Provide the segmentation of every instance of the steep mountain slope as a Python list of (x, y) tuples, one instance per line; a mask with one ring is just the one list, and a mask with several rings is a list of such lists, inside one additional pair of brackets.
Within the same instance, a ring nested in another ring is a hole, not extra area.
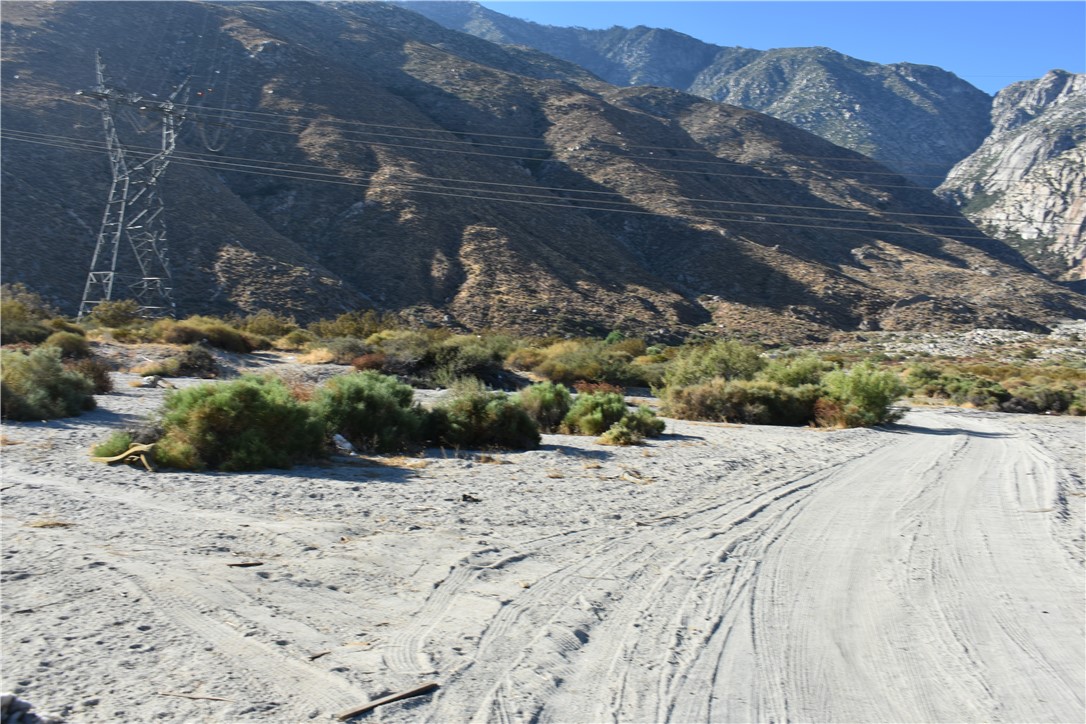
[(950, 179), (938, 188), (936, 193), (961, 205), (967, 215), (992, 235), (1007, 241), (1049, 272), (1070, 279), (1086, 279), (1086, 75), (1055, 70), (1036, 80), (1012, 84), (997, 95), (992, 110), (993, 132), (977, 151), (957, 165), (950, 175)]
[(410, 2), (399, 3), (448, 27), (499, 43), (529, 46), (580, 65), (616, 85), (660, 85), (684, 90), (710, 99), (760, 111), (794, 124), (835, 143), (875, 158), (919, 184), (934, 188), (956, 162), (977, 148), (989, 130), (990, 96), (952, 74), (937, 67), (904, 63), (885, 65), (862, 61), (825, 48), (787, 48), (764, 51), (712, 45), (671, 30), (640, 27), (600, 30), (542, 25), (499, 14), (472, 2)]
[[(429, 321), (540, 332), (602, 331), (616, 327), (648, 332), (686, 331), (698, 325), (791, 338), (839, 329), (971, 326), (1031, 326), (1086, 312), (1086, 300), (1044, 281), (1004, 244), (983, 236), (951, 206), (865, 158), (770, 117), (667, 89), (612, 87), (565, 63), (522, 49), (508, 49), (453, 31), (389, 4), (19, 3), (5, 8), (3, 23), (3, 279), (28, 282), (70, 311), (78, 304), (109, 184), (98, 111), (73, 91), (93, 85), (93, 53), (100, 48), (117, 85), (162, 94), (189, 75), (194, 82), (185, 139), (162, 183), (181, 312), (278, 309), (306, 318), (370, 303)], [(154, 129), (138, 136), (128, 120), (154, 125), (130, 108), (117, 110), (130, 147), (155, 147)]]

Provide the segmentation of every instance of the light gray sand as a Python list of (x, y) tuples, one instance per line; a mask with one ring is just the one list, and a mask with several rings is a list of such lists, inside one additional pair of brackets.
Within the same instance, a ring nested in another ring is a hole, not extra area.
[(91, 463), (85, 451), (113, 428), (155, 409), (164, 391), (126, 388), (122, 376), (118, 393), (100, 398), (100, 410), (70, 420), (4, 426), (3, 458), (3, 686), (45, 710), (79, 721), (323, 721), (343, 709), (432, 680), (442, 685), (435, 693), (377, 709), (367, 721), (1083, 721), (1084, 711), (1083, 420), (936, 409), (914, 410), (894, 429), (835, 431), (668, 422), (668, 436), (639, 448), (610, 448), (583, 437), (545, 436), (543, 450), (470, 459), (447, 452), (371, 465), (341, 464), (245, 474), (149, 473)]

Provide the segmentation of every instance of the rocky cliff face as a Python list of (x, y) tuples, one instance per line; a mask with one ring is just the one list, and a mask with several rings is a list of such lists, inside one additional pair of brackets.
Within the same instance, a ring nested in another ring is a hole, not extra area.
[(764, 112), (882, 162), (918, 184), (934, 189), (954, 164), (977, 148), (989, 131), (990, 96), (941, 68), (904, 63), (885, 65), (858, 60), (826, 48), (789, 48), (764, 51), (716, 46), (670, 30), (641, 27), (600, 30), (546, 26), (506, 16), (470, 2), (406, 2), (401, 4), (448, 27), (501, 43), (528, 46), (580, 65), (616, 85), (661, 85), (684, 90), (706, 98)]
[(968, 217), (988, 232), (1018, 248), (1043, 270), (1069, 280), (1086, 279), (1086, 76), (1054, 70), (1037, 80), (1012, 84), (997, 95), (992, 110), (993, 132), (977, 151), (957, 165), (936, 193), (960, 205)]
[[(99, 111), (75, 90), (92, 86), (95, 50), (99, 48), (118, 86), (160, 95), (186, 76), (195, 83), (179, 148), (162, 182), (178, 309), (183, 313), (272, 310), (308, 319), (370, 304), (427, 322), (538, 333), (735, 331), (785, 340), (856, 328), (1036, 327), (1059, 317), (1086, 315), (1086, 300), (1040, 277), (1008, 246), (980, 234), (954, 207), (872, 161), (775, 118), (667, 88), (610, 86), (577, 67), (529, 49), (504, 47), (453, 31), (388, 3), (12, 3), (3, 10), (3, 161), (3, 280), (25, 282), (69, 312), (78, 306), (110, 182)], [(134, 154), (155, 146), (154, 118), (118, 107), (119, 126)]]

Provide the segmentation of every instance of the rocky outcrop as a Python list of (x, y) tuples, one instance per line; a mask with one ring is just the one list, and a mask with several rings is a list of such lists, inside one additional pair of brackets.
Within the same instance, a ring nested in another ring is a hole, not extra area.
[(997, 95), (992, 110), (993, 132), (977, 151), (956, 166), (936, 193), (960, 205), (967, 216), (982, 229), (1016, 247), (1042, 269), (1068, 281), (1086, 279), (1086, 75), (1054, 70), (1037, 80), (1013, 83)]
[(977, 148), (989, 132), (990, 96), (952, 74), (938, 67), (905, 63), (886, 65), (859, 60), (826, 48), (785, 48), (765, 51), (712, 45), (672, 30), (642, 27), (597, 30), (542, 25), (503, 15), (471, 2), (407, 2), (402, 5), (448, 27), (499, 43), (528, 46), (582, 66), (615, 85), (660, 85), (679, 89), (717, 101), (757, 110), (796, 125), (841, 146), (874, 158), (924, 187), (935, 188), (954, 164)]

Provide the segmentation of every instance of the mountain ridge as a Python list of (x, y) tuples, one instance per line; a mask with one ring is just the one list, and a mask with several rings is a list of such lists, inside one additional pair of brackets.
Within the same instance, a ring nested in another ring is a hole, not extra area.
[(850, 57), (829, 48), (817, 47), (761, 50), (713, 45), (676, 31), (642, 26), (597, 30), (543, 25), (504, 15), (473, 2), (408, 0), (396, 4), (453, 28), (499, 43), (526, 45), (580, 65), (615, 85), (659, 85), (676, 88), (713, 100), (757, 110), (789, 122), (833, 142), (879, 160), (918, 184), (934, 189), (952, 166), (979, 146), (990, 131), (990, 96), (949, 72), (934, 66), (905, 63), (883, 65)]

